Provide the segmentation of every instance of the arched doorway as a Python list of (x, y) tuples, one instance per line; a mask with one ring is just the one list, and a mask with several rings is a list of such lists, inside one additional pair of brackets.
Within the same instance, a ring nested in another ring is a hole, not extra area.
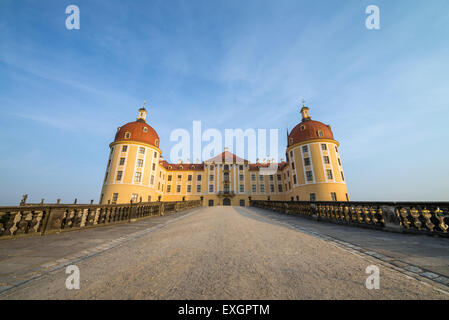
[(226, 206), (230, 206), (231, 204), (231, 200), (228, 198), (224, 198), (223, 201), (223, 205)]

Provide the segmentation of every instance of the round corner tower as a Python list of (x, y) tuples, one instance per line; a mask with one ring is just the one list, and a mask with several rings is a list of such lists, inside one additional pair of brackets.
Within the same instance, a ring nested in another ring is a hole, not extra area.
[(100, 198), (100, 204), (117, 203), (124, 203), (144, 201), (157, 201), (162, 194), (158, 189), (160, 170), (159, 162), (161, 154), (159, 147), (159, 137), (156, 131), (146, 123), (147, 110), (143, 107), (138, 110), (138, 116), (136, 121), (130, 122), (118, 128), (113, 142), (109, 145), (110, 151), (107, 167)]
[(288, 166), (291, 171), (291, 176), (292, 186), (289, 200), (304, 201), (349, 201), (349, 197), (342, 166), (341, 159), (338, 149), (339, 143), (335, 140), (330, 126), (318, 121), (312, 120), (309, 112), (309, 108), (305, 106), (303, 101), (303, 106), (301, 110), (302, 121), (294, 127), (288, 135), (288, 141), (286, 153)]

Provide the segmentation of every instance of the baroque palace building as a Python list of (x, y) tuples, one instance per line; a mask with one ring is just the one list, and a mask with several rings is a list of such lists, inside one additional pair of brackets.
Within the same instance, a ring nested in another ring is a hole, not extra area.
[[(288, 138), (286, 153), (286, 160), (279, 163), (252, 163), (233, 154), (225, 148), (224, 152), (199, 164), (184, 163), (172, 164), (163, 160), (159, 146), (160, 140), (156, 131), (146, 123), (146, 109), (141, 107), (136, 121), (128, 123), (118, 128), (114, 141), (110, 145), (110, 152), (99, 204), (137, 202), (202, 200), (203, 205), (249, 205), (249, 200), (318, 201), (349, 201), (340, 155), (338, 151), (339, 143), (335, 140), (330, 126), (311, 119), (308, 108), (303, 105), (301, 110), (302, 121), (287, 134)], [(266, 174), (261, 169), (271, 166), (278, 170), (272, 174)]]

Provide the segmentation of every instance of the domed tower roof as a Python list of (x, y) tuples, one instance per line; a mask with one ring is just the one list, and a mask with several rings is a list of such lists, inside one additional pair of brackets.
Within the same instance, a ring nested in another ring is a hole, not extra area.
[(312, 120), (309, 114), (309, 109), (303, 105), (301, 111), (302, 117), (302, 121), (294, 127), (291, 131), (288, 136), (288, 146), (310, 140), (319, 139), (329, 139), (334, 140), (333, 134), (330, 126), (325, 124), (321, 122)]
[(143, 107), (139, 109), (139, 114), (137, 120), (133, 122), (130, 122), (118, 128), (115, 137), (114, 142), (123, 141), (128, 141), (139, 142), (151, 145), (159, 148), (159, 137), (157, 133), (151, 126), (146, 123), (146, 109)]

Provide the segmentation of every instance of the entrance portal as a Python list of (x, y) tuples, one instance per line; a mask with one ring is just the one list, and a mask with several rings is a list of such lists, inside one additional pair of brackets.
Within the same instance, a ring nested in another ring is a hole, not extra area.
[(231, 204), (231, 200), (228, 198), (224, 198), (223, 201), (223, 205), (226, 206), (230, 206)]

